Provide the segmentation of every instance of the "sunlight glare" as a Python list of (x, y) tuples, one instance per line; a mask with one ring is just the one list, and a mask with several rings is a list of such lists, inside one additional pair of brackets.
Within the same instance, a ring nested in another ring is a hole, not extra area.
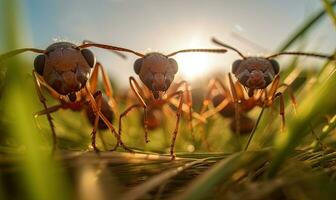
[[(179, 66), (179, 72), (182, 76), (185, 79), (189, 81), (193, 80), (201, 76), (206, 76), (209, 72), (209, 68), (212, 64), (209, 58), (209, 54), (205, 53), (183, 53), (185, 54), (180, 54), (176, 56), (176, 60)], [(193, 37), (191, 40), (190, 45), (186, 48), (200, 48), (206, 45), (202, 45), (198, 37)]]

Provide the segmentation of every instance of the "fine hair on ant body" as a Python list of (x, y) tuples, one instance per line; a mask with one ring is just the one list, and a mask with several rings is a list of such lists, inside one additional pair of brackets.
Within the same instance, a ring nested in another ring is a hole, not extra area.
[[(110, 50), (127, 52), (132, 53), (140, 57), (133, 63), (134, 70), (144, 84), (152, 93), (152, 98), (150, 101), (146, 102), (140, 85), (133, 76), (129, 77), (129, 84), (134, 94), (136, 95), (138, 102), (127, 108), (119, 117), (119, 135), (121, 135), (122, 129), (122, 118), (126, 116), (129, 112), (135, 108), (143, 108), (144, 112), (144, 119), (145, 141), (148, 142), (147, 119), (147, 110), (152, 105), (158, 104), (162, 105), (167, 103), (176, 97), (180, 100), (179, 101), (176, 112), (176, 116), (177, 116), (175, 128), (172, 136), (170, 148), (170, 154), (173, 160), (175, 157), (174, 152), (174, 148), (178, 130), (179, 123), (183, 105), (185, 100), (189, 110), (189, 115), (190, 121), (192, 114), (192, 104), (190, 96), (189, 86), (186, 81), (179, 82), (177, 86), (184, 88), (187, 98), (184, 100), (183, 90), (179, 90), (165, 96), (165, 93), (169, 88), (173, 81), (174, 77), (178, 70), (178, 65), (174, 58), (169, 58), (179, 53), (194, 52), (225, 53), (227, 49), (186, 49), (178, 51), (165, 55), (161, 53), (155, 52), (144, 54), (128, 49), (124, 48), (101, 44), (91, 43), (85, 47), (93, 46)], [(119, 142), (123, 142), (120, 139)]]
[[(286, 55), (307, 56), (326, 59), (332, 59), (332, 56), (323, 54), (299, 52), (280, 52), (267, 57), (259, 57), (255, 56), (247, 57), (242, 54), (239, 50), (218, 40), (213, 37), (212, 41), (219, 46), (227, 48), (236, 52), (242, 58), (235, 61), (232, 65), (232, 69), (228, 76), (229, 78), (229, 89), (217, 78), (210, 81), (209, 90), (203, 104), (203, 107), (200, 113), (204, 112), (208, 104), (213, 89), (220, 87), (224, 91), (221, 95), (221, 103), (218, 102), (218, 96), (214, 103), (226, 112), (228, 116), (232, 117), (234, 111), (235, 123), (235, 128), (233, 128), (238, 134), (240, 131), (240, 124), (241, 120), (239, 118), (244, 116), (243, 114), (257, 106), (261, 107), (262, 109), (251, 133), (245, 148), (245, 151), (247, 149), (259, 122), (265, 107), (269, 107), (273, 105), (275, 99), (279, 97), (280, 102), (281, 128), (283, 130), (285, 123), (285, 114), (283, 92), (277, 90), (281, 87), (289, 88), (289, 93), (294, 107), (296, 106), (296, 102), (295, 98), (287, 84), (280, 84), (280, 77), (279, 75), (280, 67), (277, 61), (272, 59), (281, 55)], [(232, 72), (237, 80), (234, 82), (231, 72)], [(221, 110), (218, 108), (217, 112)]]
[[(87, 117), (93, 126), (92, 137), (92, 146), (95, 151), (99, 151), (96, 145), (96, 133), (97, 129), (104, 129), (109, 128), (116, 138), (118, 143), (123, 144), (120, 140), (119, 135), (111, 123), (116, 112), (115, 100), (113, 98), (113, 93), (109, 78), (103, 67), (96, 59), (92, 52), (84, 47), (87, 42), (83, 41), (84, 44), (79, 46), (68, 42), (57, 42), (49, 46), (46, 50), (42, 50), (33, 48), (26, 48), (14, 50), (0, 55), (0, 61), (8, 58), (28, 51), (41, 54), (34, 59), (34, 68), (32, 72), (39, 100), (43, 104), (44, 110), (36, 113), (35, 117), (42, 115), (46, 115), (52, 132), (52, 151), (55, 151), (57, 143), (55, 128), (50, 113), (55, 112), (60, 109), (82, 110), (86, 110)], [(44, 96), (42, 92), (42, 88), (47, 89), (52, 97), (60, 101), (58, 105), (48, 107)], [(97, 90), (98, 75), (100, 70), (102, 74), (105, 91), (108, 99), (103, 98), (101, 90)], [(124, 58), (126, 57), (118, 52), (118, 55)]]

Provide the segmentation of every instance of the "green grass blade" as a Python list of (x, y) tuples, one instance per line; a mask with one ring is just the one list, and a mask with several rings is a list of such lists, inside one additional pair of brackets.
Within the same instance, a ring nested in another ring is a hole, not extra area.
[[(280, 52), (287, 50), (292, 44), (300, 38), (307, 34), (312, 27), (321, 20), (326, 13), (326, 11), (327, 10), (323, 9), (322, 10), (313, 15), (309, 18), (296, 30), (294, 32), (278, 49), (277, 51)], [(333, 7), (336, 5), (336, 1), (333, 1), (331, 4), (332, 8)]]
[(334, 25), (335, 29), (336, 29), (336, 15), (333, 9), (332, 4), (329, 0), (322, 0), (324, 7), (326, 11), (329, 15)]
[(186, 163), (177, 167), (163, 172), (158, 175), (153, 177), (147, 181), (143, 183), (132, 189), (123, 196), (122, 195), (121, 200), (133, 200), (138, 199), (153, 189), (159, 186), (163, 183), (177, 175), (187, 169), (193, 166), (203, 163), (206, 159), (203, 159), (195, 161)]
[(281, 165), (287, 157), (291, 154), (293, 150), (300, 142), (306, 136), (311, 133), (308, 127), (308, 123), (313, 120), (316, 115), (322, 115), (328, 111), (335, 107), (335, 99), (330, 96), (332, 91), (336, 88), (336, 71), (334, 70), (332, 74), (327, 79), (320, 83), (311, 91), (300, 105), (298, 109), (298, 113), (296, 117), (290, 120), (288, 124), (288, 131), (278, 137), (278, 143), (276, 144), (277, 150), (274, 159), (271, 163), (270, 169), (268, 175), (270, 177), (274, 177)]
[(261, 151), (252, 151), (242, 152), (236, 153), (222, 160), (209, 169), (193, 181), (186, 189), (183, 193), (176, 198), (173, 199), (184, 200), (191, 200), (204, 199), (215, 186), (224, 181), (231, 180), (232, 176), (237, 172), (241, 170), (245, 170), (246, 168), (251, 167), (260, 162), (264, 162), (268, 155), (268, 151), (265, 150)]

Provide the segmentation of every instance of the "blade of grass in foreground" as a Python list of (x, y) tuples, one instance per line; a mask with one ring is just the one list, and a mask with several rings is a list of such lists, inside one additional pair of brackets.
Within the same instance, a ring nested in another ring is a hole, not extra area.
[(277, 150), (274, 159), (271, 163), (270, 168), (268, 175), (270, 177), (274, 177), (279, 169), (281, 165), (284, 161), (292, 152), (295, 147), (299, 144), (302, 139), (310, 133), (307, 124), (309, 124), (313, 119), (316, 115), (322, 115), (335, 106), (335, 100), (332, 92), (336, 87), (336, 73), (335, 69), (328, 78), (322, 82), (317, 84), (300, 104), (296, 117), (289, 120), (288, 127), (288, 131), (283, 134), (279, 135), (278, 142), (276, 145)]
[[(284, 51), (290, 47), (294, 42), (308, 33), (309, 31), (313, 26), (314, 25), (319, 22), (326, 13), (326, 11), (327, 10), (323, 9), (322, 10), (318, 12), (305, 21), (299, 28), (295, 31), (294, 32), (291, 37), (290, 37), (278, 48), (278, 52), (280, 52)], [(333, 1), (331, 4), (332, 7), (336, 6), (336, 1)]]
[(172, 178), (185, 170), (193, 166), (203, 163), (206, 159), (202, 159), (195, 161), (186, 163), (175, 168), (167, 170), (163, 172), (158, 175), (153, 177), (147, 181), (132, 189), (124, 195), (121, 199), (124, 200), (133, 200), (138, 199), (153, 189), (159, 186), (163, 183), (171, 178)]
[(336, 28), (336, 16), (332, 6), (332, 3), (328, 0), (322, 0), (323, 4), (325, 9), (329, 15), (333, 23), (335, 28)]
[(217, 185), (222, 182), (228, 181), (232, 181), (232, 176), (236, 173), (243, 172), (243, 174), (250, 169), (264, 162), (268, 159), (268, 150), (263, 150), (259, 151), (254, 151), (242, 152), (236, 153), (222, 160), (212, 167), (205, 172), (193, 181), (186, 189), (183, 193), (176, 198), (173, 199), (184, 200), (192, 200), (203, 199), (209, 195), (210, 191)]
[[(50, 151), (43, 150), (39, 147), (41, 146), (38, 132), (34, 126), (33, 114), (36, 101), (30, 99), (37, 98), (31, 79), (27, 79), (27, 75), (31, 73), (31, 68), (24, 66), (32, 66), (33, 61), (26, 63), (12, 58), (9, 63), (3, 66), (8, 68), (7, 73), (5, 90), (1, 100), (1, 107), (5, 111), (3, 115), (14, 124), (9, 129), (10, 133), (20, 145), (22, 154), (22, 160), (16, 165), (17, 169), (15, 172), (15, 187), (20, 188), (19, 192), (8, 191), (11, 198), (44, 200), (47, 199), (70, 199), (69, 186), (58, 165), (50, 156)], [(20, 9), (20, 1), (16, 0), (6, 0), (1, 2), (4, 6), (4, 13), (0, 13), (5, 19), (5, 28), (3, 32), (6, 44), (6, 48), (13, 49), (19, 47), (19, 37), (27, 37), (23, 31), (19, 31), (21, 23), (19, 19)]]

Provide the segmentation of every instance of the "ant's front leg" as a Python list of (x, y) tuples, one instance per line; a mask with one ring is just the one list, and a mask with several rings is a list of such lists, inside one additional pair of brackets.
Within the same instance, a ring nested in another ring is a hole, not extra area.
[(52, 155), (55, 152), (57, 144), (57, 140), (56, 136), (55, 127), (52, 121), (52, 118), (49, 112), (48, 112), (49, 110), (46, 104), (46, 100), (42, 93), (41, 89), (41, 85), (39, 81), (38, 76), (35, 71), (34, 69), (32, 73), (33, 74), (34, 80), (35, 85), (40, 102), (43, 104), (45, 112), (46, 115), (52, 132)]
[(189, 85), (186, 81), (182, 81), (176, 84), (175, 92), (176, 91), (182, 86), (184, 86), (183, 90), (184, 90), (183, 94), (185, 94), (185, 101), (188, 108), (188, 115), (189, 127), (193, 138), (194, 140), (193, 130), (192, 117), (193, 112), (192, 109), (192, 97)]
[[(88, 85), (85, 86), (87, 96), (88, 98), (89, 103), (92, 109), (96, 116), (98, 115), (103, 121), (108, 128), (109, 128), (116, 138), (117, 139), (117, 143), (123, 144), (123, 142), (121, 140), (121, 139), (115, 129), (111, 123), (101, 111), (101, 110), (98, 109), (98, 106), (95, 99), (91, 93), (90, 92)], [(128, 151), (132, 151), (123, 145), (122, 146), (123, 148)], [(101, 92), (97, 92), (97, 96), (101, 96), (102, 94)], [(101, 98), (103, 97), (98, 97)]]
[(245, 98), (244, 93), (239, 82), (234, 83), (233, 80), (231, 73), (229, 73), (229, 79), (230, 89), (232, 94), (232, 98), (234, 102), (235, 109), (235, 131), (238, 136), (240, 136), (240, 127), (239, 123), (240, 119), (240, 105), (243, 99), (244, 100)]
[[(118, 132), (119, 138), (121, 138), (122, 130), (122, 120), (129, 112), (135, 108), (141, 108), (141, 106), (144, 110), (144, 122), (145, 138), (145, 142), (147, 143), (149, 142), (148, 138), (147, 123), (147, 106), (141, 95), (142, 94), (144, 94), (141, 92), (141, 88), (134, 78), (135, 77), (130, 77), (129, 80), (131, 89), (136, 96), (138, 100), (141, 103), (137, 103), (130, 106), (122, 113), (121, 114), (119, 118), (119, 127)], [(120, 145), (126, 146), (122, 143), (117, 143), (115, 147), (113, 148), (114, 150)]]
[[(96, 145), (96, 134), (98, 127), (99, 119), (100, 119), (99, 115), (95, 115), (95, 117), (93, 129), (91, 135), (91, 143), (93, 148), (95, 152), (99, 152), (99, 150)], [(98, 91), (92, 96), (94, 96), (97, 104), (97, 109), (100, 113), (101, 110), (102, 98), (102, 93), (99, 91)]]
[(178, 108), (176, 112), (176, 123), (174, 131), (172, 135), (172, 137), (170, 149), (170, 154), (173, 161), (175, 158), (174, 150), (175, 144), (176, 139), (178, 131), (180, 118), (182, 113), (183, 97), (183, 93), (182, 91), (178, 91), (172, 94), (167, 97), (167, 100), (176, 96), (180, 99)]

